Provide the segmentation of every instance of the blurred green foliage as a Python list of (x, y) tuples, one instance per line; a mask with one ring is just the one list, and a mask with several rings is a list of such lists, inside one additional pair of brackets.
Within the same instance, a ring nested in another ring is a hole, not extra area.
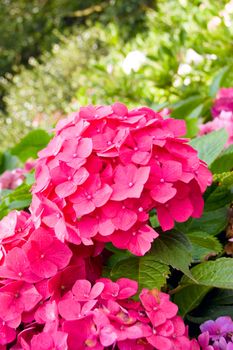
[[(121, 100), (129, 105), (146, 104), (156, 108), (168, 105), (175, 109), (175, 117), (182, 118), (186, 117), (190, 136), (194, 136), (197, 131), (198, 118), (203, 117), (207, 120), (215, 89), (213, 79), (222, 67), (227, 67), (225, 77), (218, 86), (232, 84), (232, 70), (233, 10), (226, 0), (213, 1), (209, 0), (198, 1), (174, 0), (143, 1), (131, 0), (126, 3), (121, 0), (109, 1), (75, 1), (59, 0), (34, 2), (6, 0), (1, 4), (9, 4), (10, 10), (22, 3), (21, 16), (25, 17), (30, 12), (30, 19), (9, 33), (5, 30), (5, 41), (9, 43), (9, 54), (4, 46), (4, 53), (9, 59), (15, 55), (11, 62), (29, 63), (16, 68), (13, 75), (2, 78), (1, 84), (5, 92), (3, 99), (5, 108), (0, 120), (1, 133), (0, 138), (1, 149), (16, 141), (30, 129), (38, 126), (49, 128), (55, 123), (56, 119), (84, 104), (91, 103), (110, 103), (116, 100)], [(9, 14), (5, 13), (2, 26), (6, 26), (10, 32)], [(19, 31), (19, 38), (14, 46), (15, 32)], [(32, 9), (39, 3), (38, 12)], [(12, 16), (20, 17), (13, 12)]]
[[(145, 1), (133, 0), (128, 1), (118, 0), (114, 1), (88, 0), (83, 1), (77, 0), (2, 0), (0, 3), (0, 30), (1, 34), (0, 41), (0, 75), (12, 71), (13, 66), (23, 63), (26, 63), (31, 56), (36, 57), (44, 51), (49, 50), (52, 44), (59, 41), (59, 36), (57, 36), (57, 31), (63, 31), (70, 28), (75, 25), (81, 26), (82, 24), (91, 25), (94, 21), (99, 20), (105, 23), (112, 21), (119, 25), (126, 39), (134, 35), (139, 30), (145, 29), (145, 11), (147, 7), (155, 5), (153, 0), (143, 0)], [(126, 16), (131, 14), (132, 12), (134, 16)]]

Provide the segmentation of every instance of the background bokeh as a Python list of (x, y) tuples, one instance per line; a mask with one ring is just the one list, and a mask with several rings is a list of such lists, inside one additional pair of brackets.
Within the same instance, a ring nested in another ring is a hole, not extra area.
[(216, 93), (215, 84), (221, 79), (226, 87), (231, 85), (233, 74), (232, 70), (233, 36), (233, 1), (219, 0), (141, 0), (114, 0), (108, 1), (88, 0), (84, 1), (70, 0), (1, 0), (0, 5), (0, 134), (0, 149), (4, 150), (15, 143), (31, 129), (40, 127), (50, 129), (58, 118), (82, 105), (90, 103), (96, 104), (112, 102), (118, 100), (125, 102), (130, 106), (145, 104), (156, 109), (167, 107), (172, 108), (175, 117), (186, 118), (188, 125), (188, 136), (196, 135), (200, 120), (207, 121), (210, 116), (210, 108)]

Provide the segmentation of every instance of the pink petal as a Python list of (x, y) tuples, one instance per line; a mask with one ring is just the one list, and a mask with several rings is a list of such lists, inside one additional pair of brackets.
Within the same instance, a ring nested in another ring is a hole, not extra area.
[(174, 182), (179, 180), (182, 174), (182, 167), (181, 163), (174, 161), (170, 160), (170, 161), (165, 162), (162, 167), (165, 180), (169, 182)]
[(93, 201), (96, 207), (100, 207), (104, 205), (109, 199), (112, 193), (112, 189), (109, 185), (105, 184), (104, 184), (101, 189), (97, 190), (93, 197)]
[(67, 181), (62, 183), (57, 186), (56, 185), (55, 191), (57, 195), (61, 198), (64, 198), (72, 194), (76, 191), (77, 187), (77, 185), (72, 181)]
[(104, 327), (103, 327), (100, 332), (100, 341), (103, 346), (107, 347), (113, 345), (117, 339), (117, 333), (115, 331), (113, 326), (112, 325), (108, 325)]
[(164, 337), (158, 335), (154, 335), (152, 336), (147, 338), (148, 342), (152, 345), (158, 350), (172, 350), (173, 347), (172, 342), (168, 339)]
[(172, 229), (174, 226), (174, 222), (173, 218), (170, 214), (167, 208), (163, 207), (164, 206), (159, 206), (157, 209), (158, 219), (161, 226), (163, 230), (164, 231)]
[(73, 320), (77, 319), (81, 317), (81, 308), (80, 303), (79, 303), (75, 300), (71, 298), (66, 299), (62, 300), (58, 303), (58, 309), (61, 316), (66, 320)]
[(189, 198), (183, 198), (182, 200), (178, 200), (174, 198), (171, 201), (169, 204), (169, 209), (170, 213), (175, 220), (179, 222), (184, 222), (192, 215), (193, 211), (193, 207), (191, 202)]
[(128, 114), (128, 110), (126, 106), (123, 104), (119, 102), (117, 102), (113, 104), (112, 107), (113, 112), (119, 116), (124, 116)]
[(98, 283), (95, 283), (91, 290), (90, 297), (92, 299), (96, 299), (102, 292), (104, 288), (104, 283), (100, 282), (96, 282)]
[(85, 301), (89, 299), (91, 290), (91, 284), (89, 281), (85, 280), (78, 280), (74, 285), (72, 289), (72, 290), (78, 301)]
[(114, 218), (112, 220), (116, 228), (121, 230), (126, 231), (130, 229), (136, 222), (137, 220), (137, 215), (135, 212), (124, 207), (123, 209), (119, 210), (118, 215)]
[(160, 203), (166, 203), (166, 202), (174, 197), (177, 191), (173, 186), (173, 184), (169, 183), (162, 183), (160, 184), (155, 186), (153, 190), (150, 191), (151, 197), (156, 201)]

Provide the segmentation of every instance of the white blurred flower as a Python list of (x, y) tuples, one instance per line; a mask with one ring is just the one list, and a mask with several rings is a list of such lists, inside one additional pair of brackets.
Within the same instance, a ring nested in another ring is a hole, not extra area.
[(223, 21), (226, 27), (230, 27), (232, 26), (232, 22), (233, 6), (233, 0), (232, 0), (226, 4), (224, 8), (219, 14), (223, 19)]
[(231, 17), (227, 11), (225, 10), (224, 10), (220, 12), (221, 17), (223, 17), (223, 21), (226, 27), (231, 27), (232, 23), (232, 21)]
[(203, 57), (194, 50), (191, 48), (189, 48), (186, 53), (185, 62), (189, 64), (191, 63), (195, 63), (197, 64), (202, 62), (203, 61)]
[(185, 63), (181, 63), (178, 68), (178, 74), (180, 75), (184, 75), (188, 74), (192, 71), (192, 67), (189, 64)]
[(218, 58), (216, 54), (207, 54), (204, 56), (208, 59), (212, 60), (216, 60)]
[(127, 74), (129, 74), (133, 71), (138, 71), (142, 65), (146, 62), (146, 56), (143, 52), (136, 50), (128, 53), (128, 54), (125, 58), (122, 63), (122, 67), (123, 71)]
[(207, 27), (209, 31), (211, 31), (215, 30), (221, 23), (221, 18), (216, 16), (215, 16), (208, 22)]
[(230, 1), (230, 2), (225, 5), (225, 11), (229, 13), (233, 13), (233, 0)]
[(106, 68), (107, 71), (110, 75), (113, 71), (113, 65), (112, 64), (108, 64)]
[(173, 86), (176, 87), (180, 87), (182, 84), (182, 79), (179, 77), (175, 78), (175, 79), (173, 83)]
[(184, 85), (186, 86), (190, 85), (191, 81), (192, 80), (188, 77), (187, 76), (184, 80)]

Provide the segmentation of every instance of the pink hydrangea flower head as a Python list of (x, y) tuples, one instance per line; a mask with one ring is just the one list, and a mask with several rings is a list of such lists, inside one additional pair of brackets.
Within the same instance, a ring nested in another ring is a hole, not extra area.
[[(110, 106), (93, 106), (83, 107), (65, 120), (59, 122), (55, 130), (55, 136), (44, 150), (39, 152), (39, 159), (36, 165), (36, 181), (33, 191), (33, 199), (31, 207), (32, 215), (36, 228), (42, 224), (52, 229), (59, 240), (66, 241), (78, 245), (82, 244), (87, 246), (94, 245), (98, 242), (111, 242), (118, 247), (129, 250), (136, 255), (143, 255), (150, 249), (151, 244), (158, 234), (147, 225), (149, 217), (149, 211), (154, 207), (158, 212), (158, 217), (163, 229), (167, 230), (174, 226), (175, 221), (183, 222), (192, 216), (196, 217), (201, 215), (202, 206), (197, 203), (202, 202), (202, 194), (211, 182), (211, 175), (205, 164), (198, 159), (197, 152), (190, 146), (186, 144), (188, 140), (179, 138), (186, 132), (184, 122), (163, 117), (158, 113), (147, 107), (141, 107), (130, 110), (122, 104), (118, 102)], [(194, 187), (196, 196), (192, 193)], [(184, 192), (182, 186), (186, 188)]]

